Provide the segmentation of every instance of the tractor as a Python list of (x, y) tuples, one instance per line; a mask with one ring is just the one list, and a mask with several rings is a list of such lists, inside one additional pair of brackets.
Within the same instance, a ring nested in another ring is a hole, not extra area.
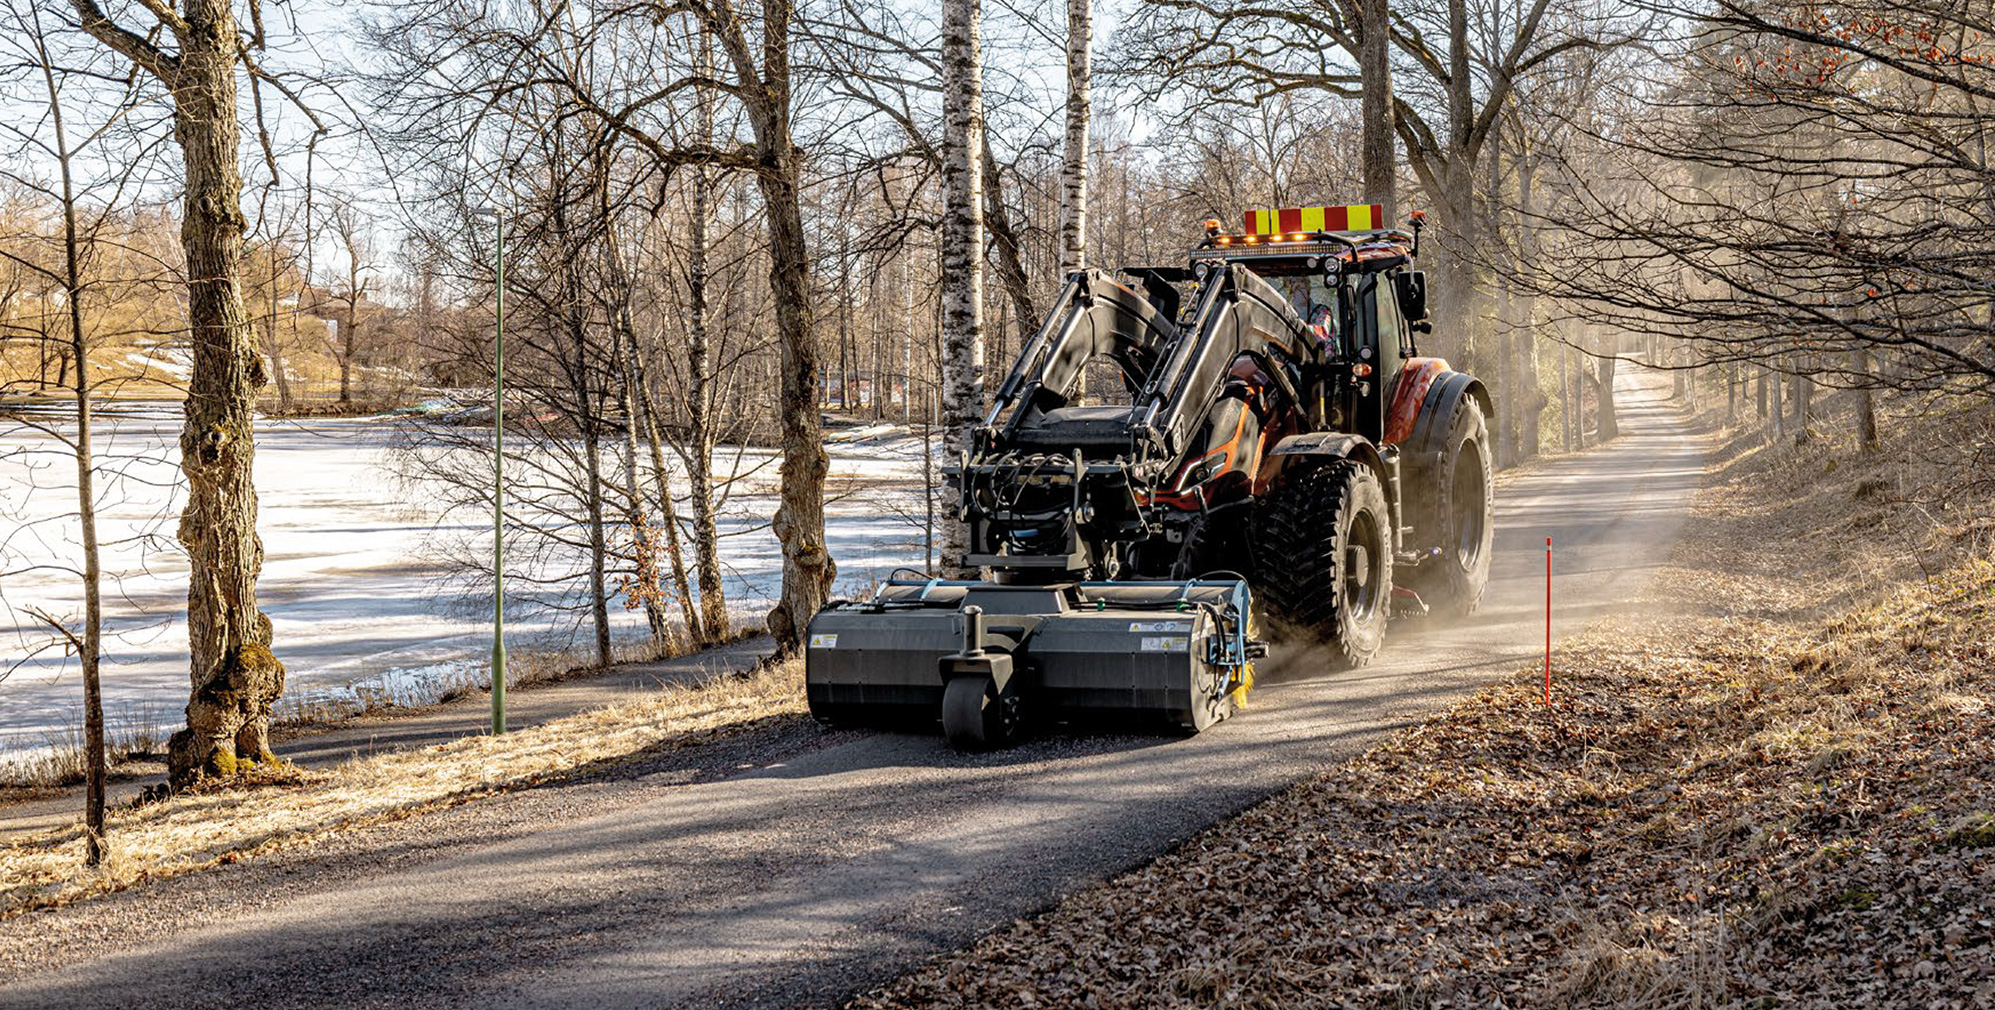
[(1076, 272), (1002, 384), (963, 456), (946, 469), (970, 549), (958, 561), (983, 579), (888, 578), (862, 600), (834, 601), (813, 617), (806, 634), (806, 684), (810, 711), (824, 723), (940, 728), (958, 750), (986, 749), (1011, 739), (1028, 720), (1078, 725), (1145, 724), (1199, 732), (1242, 706), (1270, 636), (1320, 642), (1338, 666), (1359, 667), (1379, 653), (1392, 615), (1471, 612), (1488, 579), (1493, 526), (1488, 394), (1481, 382), (1417, 351), (1417, 335), (1429, 333), (1427, 276), (1416, 267), (1423, 219), (1416, 212), (1405, 229), (1385, 227), (1379, 205), (1250, 211), (1237, 234), (1212, 221), (1181, 264)]

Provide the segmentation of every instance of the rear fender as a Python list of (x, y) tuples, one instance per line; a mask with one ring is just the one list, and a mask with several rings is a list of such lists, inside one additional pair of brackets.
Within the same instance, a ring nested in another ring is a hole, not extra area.
[(1284, 469), (1297, 463), (1349, 459), (1360, 462), (1374, 470), (1383, 486), (1391, 486), (1385, 464), (1376, 446), (1361, 435), (1335, 432), (1314, 432), (1288, 436), (1280, 440), (1270, 454), (1266, 476), (1270, 482)]
[(1447, 371), (1434, 379), (1424, 397), (1410, 434), (1403, 444), (1416, 461), (1423, 462), (1438, 458), (1445, 447), (1451, 421), (1457, 406), (1464, 396), (1476, 400), (1487, 422), (1494, 423), (1492, 401), (1486, 388), (1477, 378), (1461, 372)]
[(1412, 433), (1421, 414), (1423, 405), (1434, 384), (1443, 377), (1452, 373), (1447, 362), (1439, 358), (1413, 357), (1404, 362), (1393, 386), (1384, 427), (1383, 442), (1387, 445), (1403, 445)]
[(1438, 471), (1450, 433), (1451, 423), (1463, 398), (1470, 398), (1480, 406), (1487, 422), (1494, 419), (1490, 396), (1480, 381), (1465, 373), (1448, 371), (1436, 378), (1427, 392), (1411, 433), (1402, 445), (1402, 500), (1406, 517), (1411, 527), (1408, 541), (1413, 550), (1425, 550), (1438, 542), (1441, 517), (1435, 513), (1437, 499), (1434, 493), (1440, 479)]

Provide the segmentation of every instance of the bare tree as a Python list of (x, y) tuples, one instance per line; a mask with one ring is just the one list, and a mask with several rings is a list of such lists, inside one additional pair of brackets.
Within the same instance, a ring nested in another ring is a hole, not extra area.
[(46, 101), (48, 138), (18, 126), (9, 128), (32, 150), (52, 157), (58, 169), (57, 196), (61, 211), (62, 259), (58, 278), (67, 317), (74, 432), (67, 436), (47, 430), (66, 443), (76, 467), (76, 513), (82, 557), (80, 579), (85, 604), (80, 629), (43, 609), (32, 612), (66, 641), (78, 658), (83, 686), (84, 748), (86, 763), (85, 818), (86, 865), (97, 866), (104, 856), (107, 761), (101, 675), (103, 612), (101, 598), (102, 572), (96, 510), (96, 456), (93, 448), (92, 371), (85, 312), (86, 290), (83, 258), (88, 237), (79, 221), (80, 186), (75, 167), (78, 156), (89, 150), (99, 131), (73, 135), (62, 87), (73, 75), (89, 80), (102, 72), (89, 67), (73, 72), (57, 64), (40, 10), (31, 4), (25, 12), (9, 10), (23, 34), (16, 42), (38, 74)]
[[(1110, 61), (1116, 76), (1149, 97), (1181, 92), (1188, 115), (1216, 106), (1266, 107), (1276, 97), (1314, 92), (1363, 102), (1368, 81), (1391, 88), (1391, 121), (1413, 175), (1439, 215), (1434, 236), (1440, 251), (1437, 318), (1448, 322), (1430, 341), (1439, 350), (1456, 353), (1469, 347), (1468, 312), (1477, 280), (1474, 252), (1483, 240), (1477, 173), (1492, 131), (1518, 85), (1565, 51), (1610, 46), (1635, 33), (1600, 16), (1553, 15), (1551, 0), (1528, 0), (1513, 7), (1485, 8), (1483, 21), (1473, 26), (1466, 0), (1380, 11), (1366, 6), (1285, 0), (1249, 5), (1214, 5), (1201, 0), (1161, 0), (1136, 8), (1123, 46)], [(1363, 27), (1367, 14), (1390, 18), (1392, 44), (1418, 80), (1376, 74), (1379, 53), (1365, 46)], [(1324, 58), (1340, 52), (1353, 63)]]
[(353, 373), (366, 348), (362, 338), (362, 312), (373, 282), (370, 259), (373, 250), (364, 232), (365, 221), (350, 198), (334, 197), (329, 213), (331, 230), (338, 243), (346, 261), (343, 275), (329, 297), (342, 307), (330, 348), (339, 370), (338, 403), (344, 406), (352, 403)]
[[(1586, 177), (1584, 185), (1566, 184), (1541, 214), (1545, 250), (1516, 282), (1607, 330), (1675, 341), (1691, 350), (1691, 365), (1756, 365), (1769, 435), (1805, 437), (1816, 384), (1837, 388), (1995, 389), (1995, 297), (1984, 266), (1995, 257), (1995, 205), (1986, 146), (1995, 120), (1995, 62), (1982, 39), (1986, 16), (1931, 0), (1868, 0), (1831, 24), (1794, 9), (1723, 3), (1707, 11), (1669, 8), (1685, 31), (1655, 43), (1669, 58), (1614, 90), (1620, 113), (1596, 123), (1573, 118), (1561, 175)], [(1917, 48), (1904, 39), (1924, 32)]]
[(238, 71), (244, 69), (282, 89), (282, 83), (261, 73), (252, 56), (264, 43), (260, 25), (245, 39), (229, 0), (184, 0), (178, 12), (163, 4), (146, 4), (154, 22), (139, 32), (111, 20), (94, 0), (71, 0), (82, 30), (156, 79), (173, 102), (175, 138), (181, 150), (184, 175), (182, 239), (187, 271), (188, 313), (194, 353), (180, 447), (189, 492), (178, 535), (190, 559), (188, 627), (192, 687), (185, 726), (169, 743), (169, 780), (177, 788), (207, 775), (231, 775), (243, 764), (274, 762), (268, 741), (269, 708), (284, 686), (284, 667), (272, 653), (271, 621), (257, 609), (256, 585), (264, 550), (256, 530), (257, 498), (252, 479), (254, 452), (253, 412), (256, 392), (267, 381), (240, 294), (240, 261), (246, 227), (241, 202)]

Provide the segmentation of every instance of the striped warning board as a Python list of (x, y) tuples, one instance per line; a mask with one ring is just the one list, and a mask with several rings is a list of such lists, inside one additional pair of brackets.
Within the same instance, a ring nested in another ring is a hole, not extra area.
[(1245, 213), (1245, 232), (1254, 235), (1267, 235), (1291, 232), (1326, 231), (1365, 231), (1386, 227), (1382, 204), (1252, 210)]

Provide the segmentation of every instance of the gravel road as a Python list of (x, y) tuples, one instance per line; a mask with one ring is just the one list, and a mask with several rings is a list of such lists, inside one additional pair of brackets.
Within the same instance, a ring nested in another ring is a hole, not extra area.
[(284, 853), (0, 924), (0, 1007), (760, 1007), (824, 1005), (1166, 850), (1179, 840), (1533, 660), (1542, 648), (1544, 537), (1555, 537), (1556, 627), (1570, 631), (1630, 600), (1680, 537), (1708, 449), (1656, 395), (1655, 375), (1623, 375), (1624, 437), (1598, 451), (1539, 465), (1500, 491), (1495, 576), (1481, 613), (1454, 628), (1395, 625), (1381, 663), (1357, 672), (1325, 672), (1306, 655), (1280, 655), (1264, 667), (1252, 710), (1197, 738), (1049, 737), (989, 756), (955, 756), (938, 737), (822, 732), (798, 720), (585, 780), (505, 796), (351, 834), (312, 851)]

